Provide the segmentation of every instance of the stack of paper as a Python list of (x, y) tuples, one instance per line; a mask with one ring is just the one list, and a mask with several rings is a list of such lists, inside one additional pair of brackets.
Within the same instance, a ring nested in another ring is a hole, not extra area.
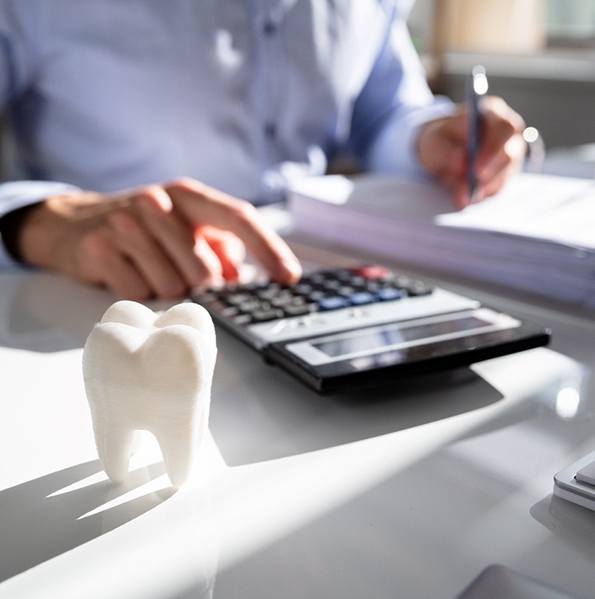
[(585, 179), (523, 174), (517, 176), (496, 196), (458, 212), (452, 212), (450, 199), (445, 191), (434, 185), (376, 176), (366, 176), (353, 179), (337, 176), (309, 178), (295, 184), (290, 192), (290, 204), (296, 230), (311, 237), (318, 237), (335, 244), (352, 247), (406, 262), (498, 283), (595, 308), (595, 182)]

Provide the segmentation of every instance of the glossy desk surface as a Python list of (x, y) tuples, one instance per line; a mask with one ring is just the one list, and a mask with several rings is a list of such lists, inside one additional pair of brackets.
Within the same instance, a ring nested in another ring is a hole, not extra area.
[[(112, 487), (106, 480), (97, 461), (81, 374), (81, 348), (88, 331), (112, 299), (106, 294), (45, 273), (15, 272), (0, 276), (0, 597), (113, 598), (210, 597), (225, 598), (452, 598), (487, 565), (499, 562), (585, 598), (595, 594), (595, 513), (551, 497), (553, 474), (595, 447), (595, 389), (589, 378), (595, 359), (595, 318), (497, 292), (429, 277), (450, 288), (553, 328), (552, 349), (540, 349), (475, 365), (472, 369), (429, 377), (365, 393), (350, 392), (321, 398), (224, 333), (219, 332), (219, 356), (215, 377), (209, 439), (190, 485), (172, 495), (155, 446), (150, 439), (132, 461), (134, 470), (124, 487)], [(311, 263), (346, 264), (347, 258), (299, 245), (298, 252)]]

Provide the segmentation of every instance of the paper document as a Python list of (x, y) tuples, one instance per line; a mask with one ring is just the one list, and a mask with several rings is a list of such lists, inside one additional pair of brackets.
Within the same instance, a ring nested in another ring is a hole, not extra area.
[(576, 303), (595, 306), (595, 182), (590, 180), (529, 174), (519, 174), (496, 196), (460, 211), (453, 211), (449, 193), (436, 185), (380, 176), (364, 176), (351, 179), (340, 176), (310, 178), (295, 184), (290, 193), (290, 205), (297, 230), (310, 236), (323, 238), (330, 242), (350, 246), (389, 257), (499, 283)]
[(492, 198), (468, 207), (463, 211), (437, 216), (437, 223), (441, 225), (480, 229), (555, 241), (584, 247), (595, 248), (595, 181), (551, 176), (526, 174), (515, 177), (503, 191)]

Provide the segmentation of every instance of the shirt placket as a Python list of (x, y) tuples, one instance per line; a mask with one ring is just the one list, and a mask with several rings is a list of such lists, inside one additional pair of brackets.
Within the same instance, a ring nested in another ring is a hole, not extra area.
[[(283, 4), (278, 1), (270, 0), (262, 0), (254, 3), (255, 11), (255, 16), (253, 20), (253, 28), (255, 40), (256, 58), (254, 83), (255, 87), (255, 111), (259, 129), (257, 134), (260, 141), (262, 170), (263, 174), (281, 160), (278, 150), (278, 144), (280, 132), (280, 93), (281, 77), (283, 66), (283, 49), (280, 36), (283, 16)], [(263, 192), (267, 197), (275, 193), (270, 184), (265, 184)]]

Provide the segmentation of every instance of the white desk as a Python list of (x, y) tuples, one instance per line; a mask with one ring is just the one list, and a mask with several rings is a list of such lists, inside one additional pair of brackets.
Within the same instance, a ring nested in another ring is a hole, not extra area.
[[(123, 488), (109, 486), (97, 463), (80, 371), (81, 346), (88, 331), (111, 300), (104, 292), (82, 287), (50, 274), (0, 273), (0, 581), (0, 597), (105, 598), (201, 597), (232, 598), (452, 598), (486, 565), (500, 562), (586, 598), (595, 591), (595, 514), (551, 497), (553, 473), (595, 447), (595, 390), (587, 378), (595, 357), (594, 320), (460, 285), (450, 287), (552, 327), (555, 336), (552, 348), (570, 357), (542, 349), (479, 364), (472, 371), (436, 376), (374, 392), (319, 397), (222, 332), (210, 421), (213, 441), (204, 453), (191, 485), (172, 496), (154, 445), (150, 444), (134, 458), (135, 472)], [(336, 263), (347, 259), (302, 247), (299, 252), (311, 262)]]

